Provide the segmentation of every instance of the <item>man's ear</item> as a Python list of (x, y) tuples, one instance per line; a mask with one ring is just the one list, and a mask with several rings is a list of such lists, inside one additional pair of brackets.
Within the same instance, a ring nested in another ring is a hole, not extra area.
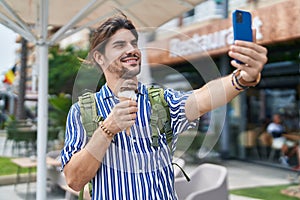
[(98, 51), (94, 51), (93, 53), (93, 57), (95, 61), (96, 61), (98, 65), (103, 66), (104, 62), (104, 58), (103, 54), (102, 54)]

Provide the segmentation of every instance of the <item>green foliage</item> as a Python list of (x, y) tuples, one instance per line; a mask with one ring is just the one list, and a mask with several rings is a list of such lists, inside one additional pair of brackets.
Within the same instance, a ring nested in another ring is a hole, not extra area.
[(100, 75), (102, 74), (98, 67), (93, 66), (82, 63), (81, 59), (85, 60), (88, 54), (88, 50), (83, 50), (77, 49), (73, 46), (70, 46), (63, 50), (56, 46), (54, 46), (49, 49), (49, 94), (51, 95), (49, 100), (50, 108), (49, 113), (50, 125), (64, 129), (65, 127), (67, 115), (71, 105), (72, 105), (72, 101), (71, 94), (74, 101), (77, 101), (77, 97), (82, 94), (84, 90), (88, 89), (89, 90), (95, 91), (99, 89), (99, 87), (105, 83), (105, 79)]
[(260, 187), (248, 188), (232, 190), (231, 189), (230, 193), (233, 194), (250, 197), (253, 198), (268, 200), (295, 200), (299, 199), (295, 197), (290, 197), (283, 194), (281, 194), (281, 190), (285, 189), (291, 186), (292, 185), (280, 185), (278, 186), (272, 186)]
[(49, 94), (55, 94), (57, 95), (61, 93), (72, 94), (77, 100), (77, 96), (83, 93), (86, 89), (94, 91), (98, 90), (106, 81), (102, 75), (102, 73), (98, 67), (88, 64), (84, 64), (80, 59), (86, 60), (89, 51), (76, 49), (72, 46), (67, 47), (64, 51), (55, 46), (49, 50)]
[(70, 95), (67, 95), (62, 93), (58, 95), (52, 95), (49, 99), (50, 108), (49, 113), (50, 124), (53, 125), (57, 126), (55, 127), (60, 127), (64, 129), (66, 122), (67, 115), (70, 108), (72, 104), (72, 100)]
[(49, 94), (56, 94), (63, 93), (72, 94), (73, 85), (78, 71), (81, 65), (81, 63), (78, 58), (82, 58), (85, 59), (87, 55), (87, 50), (75, 50), (75, 48), (71, 46), (64, 50), (60, 50), (56, 45), (49, 50)]
[(9, 126), (14, 123), (15, 123), (16, 119), (17, 118), (13, 115), (9, 115), (6, 120), (4, 124), (4, 128), (8, 127)]

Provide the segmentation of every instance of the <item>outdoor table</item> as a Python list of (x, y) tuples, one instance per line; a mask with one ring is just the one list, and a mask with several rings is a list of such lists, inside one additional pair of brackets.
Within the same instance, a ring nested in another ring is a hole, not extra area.
[[(27, 182), (26, 199), (29, 191), (29, 190), (31, 175), (32, 168), (36, 167), (37, 165), (37, 160), (33, 158), (29, 157), (22, 157), (18, 158), (15, 158), (11, 160), (14, 163), (18, 166), (17, 173), (17, 179), (15, 185), (15, 191), (16, 189), (17, 184), (19, 184), (20, 180), (20, 174), (21, 168), (28, 168), (28, 177)], [(56, 160), (56, 159), (49, 157), (47, 157), (46, 160), (47, 165), (55, 166), (59, 166), (61, 165), (60, 161)]]

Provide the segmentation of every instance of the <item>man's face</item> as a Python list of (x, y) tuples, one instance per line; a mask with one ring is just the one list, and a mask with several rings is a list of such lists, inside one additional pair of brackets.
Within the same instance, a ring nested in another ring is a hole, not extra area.
[(105, 52), (103, 56), (103, 64), (101, 64), (103, 69), (118, 76), (118, 78), (129, 79), (135, 76), (140, 73), (141, 61), (141, 53), (137, 45), (137, 40), (133, 34), (129, 30), (125, 29), (120, 29), (110, 38), (105, 47)]
[(280, 124), (281, 123), (281, 119), (280, 115), (276, 115), (278, 114), (274, 115), (273, 119), (274, 123)]

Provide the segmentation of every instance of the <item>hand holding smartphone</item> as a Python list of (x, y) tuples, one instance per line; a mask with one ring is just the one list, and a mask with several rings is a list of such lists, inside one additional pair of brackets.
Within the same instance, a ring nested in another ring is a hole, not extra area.
[[(237, 40), (241, 40), (253, 42), (252, 33), (252, 17), (250, 12), (239, 10), (234, 10), (232, 14), (232, 21), (233, 27), (234, 41)], [(243, 63), (237, 60), (238, 63), (243, 64)]]

